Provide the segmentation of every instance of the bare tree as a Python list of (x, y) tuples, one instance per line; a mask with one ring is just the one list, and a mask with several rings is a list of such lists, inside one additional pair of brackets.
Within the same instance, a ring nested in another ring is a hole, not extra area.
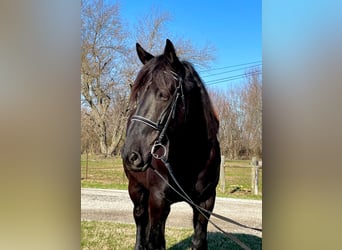
[(181, 59), (184, 59), (189, 61), (197, 67), (197, 69), (205, 69), (209, 67), (211, 62), (215, 60), (216, 49), (215, 48), (212, 44), (208, 43), (207, 43), (201, 48), (195, 48), (190, 40), (182, 39), (175, 39), (175, 45), (177, 49), (177, 53), (178, 53)]
[(241, 93), (240, 89), (232, 89), (224, 91), (211, 91), (210, 93), (218, 114), (220, 124), (219, 137), (222, 154), (223, 154), (229, 159), (238, 159), (240, 150), (243, 146), (242, 139), (242, 129), (243, 131), (241, 120), (242, 116), (241, 107)]
[(137, 42), (138, 42), (148, 51), (153, 54), (158, 54), (164, 47), (165, 42), (165, 38), (167, 35), (166, 27), (167, 23), (171, 21), (172, 19), (171, 15), (167, 12), (162, 12), (154, 7), (149, 13), (144, 15), (140, 17), (137, 24), (134, 26), (134, 30), (132, 38)]
[(160, 54), (165, 45), (166, 37), (173, 41), (174, 44), (177, 51), (177, 54), (181, 59), (189, 61), (195, 65), (204, 68), (208, 67), (211, 62), (215, 59), (214, 54), (215, 54), (215, 50), (214, 46), (208, 43), (202, 48), (196, 48), (190, 40), (189, 40), (171, 35), (169, 35), (173, 33), (167, 31), (167, 24), (172, 21), (172, 16), (167, 12), (162, 12), (157, 9), (152, 9), (148, 15), (142, 16), (135, 28), (136, 32), (134, 32), (134, 39), (142, 45), (145, 49), (153, 54)]
[(245, 82), (239, 86), (225, 91), (211, 90), (210, 94), (217, 111), (220, 122), (219, 136), (222, 153), (229, 159), (249, 159), (253, 156), (257, 156), (261, 157), (262, 153), (262, 100), (261, 89), (262, 89), (260, 77), (261, 74), (260, 69), (250, 69), (246, 74)]
[(249, 70), (246, 74), (247, 83), (242, 95), (243, 105), (243, 109), (245, 117), (244, 124), (244, 137), (246, 141), (246, 147), (250, 150), (251, 154), (255, 155), (260, 157), (262, 153), (262, 86), (260, 77), (261, 75), (260, 69), (257, 68)]
[[(82, 133), (89, 133), (83, 136), (83, 142), (89, 145), (99, 144), (100, 154), (109, 155), (118, 153), (124, 137), (127, 118), (129, 87), (133, 82), (141, 65), (136, 55), (135, 43), (139, 42), (148, 50), (155, 54), (160, 54), (167, 37), (166, 24), (172, 19), (167, 12), (163, 13), (153, 10), (147, 15), (142, 17), (132, 32), (128, 26), (123, 26), (120, 17), (119, 5), (100, 0), (83, 0), (81, 10), (82, 31), (81, 60), (81, 95), (84, 126), (92, 127), (92, 133), (82, 128)], [(203, 65), (211, 61), (212, 57), (209, 48), (195, 49), (190, 42), (176, 39), (177, 53), (185, 59), (200, 61)], [(94, 141), (89, 144), (89, 139)]]
[(98, 145), (99, 145), (98, 137), (96, 134), (94, 130), (94, 126), (95, 124), (86, 108), (81, 108), (81, 153), (91, 153), (95, 154), (100, 153)]
[[(126, 36), (122, 28), (121, 21), (119, 17), (119, 7), (117, 4), (113, 5), (107, 5), (101, 0), (95, 1), (82, 1), (81, 15), (82, 27), (81, 38), (82, 36), (81, 53), (81, 83), (82, 105), (88, 108), (90, 117), (94, 124), (94, 130), (99, 139), (100, 153), (107, 155), (111, 154), (121, 137), (116, 135), (111, 138), (108, 129), (108, 119), (110, 109), (113, 109), (113, 101), (122, 90), (122, 83), (119, 76), (121, 68), (119, 63), (124, 55), (126, 50), (124, 42)], [(116, 127), (121, 127), (122, 119), (119, 112), (119, 116), (115, 120), (119, 123)]]

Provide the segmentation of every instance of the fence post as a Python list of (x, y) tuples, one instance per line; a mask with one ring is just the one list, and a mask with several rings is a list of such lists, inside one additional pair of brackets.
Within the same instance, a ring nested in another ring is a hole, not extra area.
[(252, 192), (254, 195), (258, 195), (258, 164), (256, 158), (257, 157), (252, 157), (251, 166), (252, 164), (251, 170), (252, 182), (251, 184)]
[(86, 150), (86, 174), (85, 178), (87, 181), (88, 177), (88, 150)]
[(225, 176), (224, 161), (224, 157), (225, 156), (221, 155), (220, 173), (220, 184), (221, 190), (224, 194), (225, 190)]

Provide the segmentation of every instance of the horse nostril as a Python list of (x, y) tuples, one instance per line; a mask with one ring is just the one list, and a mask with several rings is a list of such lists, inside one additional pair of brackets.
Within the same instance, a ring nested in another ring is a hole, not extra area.
[(129, 155), (128, 159), (130, 163), (137, 166), (138, 165), (141, 163), (141, 157), (138, 153), (134, 152), (133, 152)]
[(138, 159), (138, 155), (136, 153), (132, 153), (129, 158), (130, 161), (133, 162)]

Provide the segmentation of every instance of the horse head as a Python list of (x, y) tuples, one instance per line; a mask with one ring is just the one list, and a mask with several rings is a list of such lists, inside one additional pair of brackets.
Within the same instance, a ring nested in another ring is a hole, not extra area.
[(185, 108), (184, 85), (183, 80), (185, 68), (178, 58), (174, 47), (171, 41), (167, 40), (164, 53), (158, 56), (154, 56), (147, 52), (137, 43), (136, 48), (138, 56), (143, 65), (132, 87), (130, 99), (130, 104), (132, 111), (127, 126), (125, 143), (122, 150), (122, 154), (126, 168), (136, 171), (144, 171), (150, 165), (152, 154), (162, 150), (161, 155), (166, 156), (168, 152), (168, 145), (169, 141), (168, 136), (181, 127), (185, 120)]

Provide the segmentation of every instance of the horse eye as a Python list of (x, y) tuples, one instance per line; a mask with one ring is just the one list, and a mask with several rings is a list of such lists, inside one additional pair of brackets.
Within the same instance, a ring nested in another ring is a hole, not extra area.
[(162, 92), (158, 92), (157, 94), (157, 98), (162, 101), (167, 101), (169, 99), (167, 94)]

